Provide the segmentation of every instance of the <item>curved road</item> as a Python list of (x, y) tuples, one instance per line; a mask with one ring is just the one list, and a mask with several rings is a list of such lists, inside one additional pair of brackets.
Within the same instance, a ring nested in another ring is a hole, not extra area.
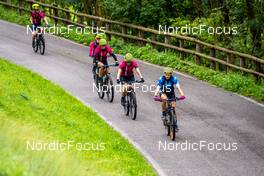
[[(42, 75), (58, 84), (96, 110), (109, 122), (125, 133), (125, 135), (129, 138), (141, 148), (152, 162), (160, 174), (188, 176), (192, 175), (201, 176), (221, 175), (230, 176), (261, 176), (264, 172), (264, 107), (235, 94), (228, 92), (182, 74), (176, 73), (176, 74), (188, 99), (177, 104), (177, 109), (179, 120), (180, 131), (175, 142), (171, 142), (166, 135), (160, 119), (160, 104), (152, 101), (153, 92), (143, 93), (137, 90), (137, 95), (139, 107), (139, 112), (137, 120), (133, 121), (122, 114), (120, 103), (120, 94), (117, 94), (112, 104), (98, 98), (97, 94), (93, 92), (91, 68), (91, 59), (87, 58), (89, 48), (60, 38), (49, 35), (46, 35), (47, 51), (44, 56), (33, 53), (31, 46), (31, 37), (26, 35), (26, 28), (6, 22), (0, 21), (0, 55), (11, 60), (13, 62), (26, 67)], [(147, 85), (153, 84), (162, 73), (162, 68), (156, 67), (149, 64), (140, 63), (141, 69), (146, 80)], [(186, 146), (193, 145), (194, 149), (197, 149), (197, 143), (201, 143), (201, 150), (192, 150)], [(111, 72), (116, 76), (116, 68), (111, 68)], [(211, 148), (217, 146), (217, 150)]]

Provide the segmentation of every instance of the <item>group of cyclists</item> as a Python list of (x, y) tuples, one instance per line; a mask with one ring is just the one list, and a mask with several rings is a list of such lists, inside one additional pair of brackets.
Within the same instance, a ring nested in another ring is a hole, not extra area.
[[(122, 60), (121, 63), (119, 63), (116, 56), (113, 52), (112, 48), (108, 45), (106, 40), (103, 35), (99, 33), (96, 35), (95, 40), (90, 43), (90, 48), (89, 55), (93, 60), (93, 74), (98, 67), (99, 73), (98, 71), (99, 80), (102, 79), (103, 74), (108, 74), (109, 72), (107, 57), (109, 55), (113, 57), (116, 66), (119, 66), (117, 74), (116, 82), (123, 85), (122, 92), (121, 104), (124, 105), (124, 98), (127, 92), (127, 83), (135, 81), (134, 69), (140, 78), (140, 82), (144, 83), (144, 79), (140, 71), (139, 66), (135, 59), (131, 53), (127, 53)], [(178, 91), (180, 95), (180, 100), (185, 98), (184, 94), (176, 77), (177, 76), (173, 76), (173, 70), (170, 68), (164, 68), (164, 74), (158, 79), (157, 84), (157, 88), (154, 95), (154, 99), (160, 99), (162, 103), (162, 112), (161, 117), (164, 121), (166, 114), (166, 107), (167, 99), (175, 99), (175, 86)], [(33, 12), (31, 12), (30, 20), (32, 24), (32, 45), (34, 45), (34, 38), (36, 34), (36, 29), (41, 26), (41, 21), (44, 20), (47, 26), (48, 22), (45, 16), (44, 12), (40, 11), (38, 4), (33, 4), (32, 7)], [(172, 107), (175, 107), (175, 101), (170, 102)]]
[[(134, 69), (140, 78), (140, 82), (144, 83), (144, 79), (140, 71), (139, 66), (137, 62), (131, 53), (127, 53), (122, 60), (120, 64), (118, 63), (117, 58), (112, 49), (107, 43), (106, 39), (104, 39), (102, 34), (97, 34), (94, 41), (90, 42), (90, 51), (89, 55), (93, 60), (93, 73), (98, 66), (99, 70), (99, 79), (102, 78), (103, 72), (103, 67), (108, 65), (107, 56), (108, 54), (112, 56), (115, 60), (116, 66), (119, 66), (116, 80), (117, 84), (122, 83), (123, 87), (122, 89), (121, 104), (124, 105), (124, 98), (127, 92), (127, 87), (128, 83), (135, 81)], [(185, 98), (184, 94), (176, 77), (177, 76), (173, 76), (173, 70), (170, 68), (164, 68), (164, 74), (158, 79), (157, 84), (157, 88), (154, 95), (154, 99), (161, 99), (162, 103), (162, 112), (161, 117), (164, 121), (166, 114), (166, 105), (167, 99), (175, 99), (175, 86), (180, 94), (180, 100)], [(175, 107), (175, 101), (171, 101), (171, 107)], [(110, 73), (109, 72), (109, 68), (106, 69), (106, 74)]]

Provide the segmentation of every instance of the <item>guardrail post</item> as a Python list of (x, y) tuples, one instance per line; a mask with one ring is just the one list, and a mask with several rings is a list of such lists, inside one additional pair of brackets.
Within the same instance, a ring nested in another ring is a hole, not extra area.
[(22, 7), (23, 3), (22, 5), (22, 0), (18, 0), (18, 9), (20, 17), (22, 14)]
[[(66, 18), (69, 22), (70, 20), (70, 13), (67, 11), (66, 10), (65, 15)], [(67, 25), (70, 23), (66, 22), (64, 23)], [(68, 10), (70, 9), (68, 8), (65, 9)]]
[[(184, 48), (184, 40), (180, 39), (179, 42), (179, 46), (180, 48)], [(180, 58), (182, 59), (186, 56), (184, 52), (180, 52)]]
[[(198, 65), (200, 65), (201, 61), (200, 58), (201, 60), (200, 56), (196, 55), (195, 56), (195, 63)], [(200, 44), (196, 43), (196, 53), (201, 53), (201, 48)]]
[[(259, 72), (260, 72), (261, 68), (261, 64), (259, 62), (255, 61), (253, 61), (254, 65), (254, 71)], [(260, 81), (260, 76), (259, 75), (255, 75), (255, 79), (257, 83), (258, 82)]]
[[(106, 31), (111, 32), (111, 24), (110, 23), (106, 23)], [(111, 41), (111, 34), (107, 33), (106, 32), (106, 37), (107, 41)]]
[[(227, 63), (232, 64), (233, 64), (234, 59), (234, 55), (232, 54), (228, 54), (227, 61)], [(232, 70), (232, 68), (228, 66), (226, 66), (226, 70), (227, 72)]]
[[(216, 50), (213, 48), (211, 48), (210, 51), (210, 56), (214, 58), (216, 58)], [(211, 61), (210, 68), (216, 70), (216, 62), (215, 61)]]
[[(126, 36), (127, 32), (127, 27), (126, 26), (122, 26), (122, 34), (125, 34)], [(127, 41), (127, 39), (125, 38), (122, 39), (125, 41)]]
[[(240, 67), (245, 68), (245, 58), (241, 57), (240, 58)], [(245, 72), (241, 71), (242, 74), (245, 74), (243, 73)]]
[[(144, 38), (144, 36), (143, 31), (139, 30), (138, 31), (138, 37), (140, 38)], [(141, 41), (137, 42), (140, 44), (138, 45), (143, 45), (143, 42)]]
[[(165, 44), (169, 45), (171, 43), (171, 39), (170, 36), (165, 36)], [(166, 48), (165, 47), (165, 52), (168, 52), (170, 50)]]
[(79, 24), (83, 24), (83, 16), (77, 16), (78, 22)]
[[(53, 14), (54, 12), (53, 16), (55, 17), (58, 17), (58, 9), (55, 7), (59, 7), (58, 6), (55, 2), (53, 5), (55, 8), (53, 8)], [(58, 21), (58, 19), (54, 18), (55, 27), (56, 25), (57, 27)]]
[[(156, 34), (152, 33), (151, 36), (151, 40), (155, 42), (156, 40)], [(156, 45), (154, 44), (151, 45), (153, 46), (151, 47), (156, 48)]]

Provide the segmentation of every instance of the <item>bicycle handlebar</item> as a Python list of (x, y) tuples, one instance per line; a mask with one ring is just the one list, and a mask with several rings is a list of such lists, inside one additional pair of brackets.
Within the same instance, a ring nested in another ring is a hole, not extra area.
[(127, 81), (122, 81), (119, 83), (125, 83), (129, 84), (138, 83), (143, 83), (143, 81), (139, 80), (134, 80), (136, 81), (131, 81), (125, 82)]
[[(180, 101), (185, 99), (185, 96), (180, 96), (182, 97), (177, 97), (169, 99), (168, 100), (168, 97), (166, 101), (169, 102), (176, 101)], [(161, 102), (162, 101), (160, 97), (154, 97), (154, 101), (158, 101)]]

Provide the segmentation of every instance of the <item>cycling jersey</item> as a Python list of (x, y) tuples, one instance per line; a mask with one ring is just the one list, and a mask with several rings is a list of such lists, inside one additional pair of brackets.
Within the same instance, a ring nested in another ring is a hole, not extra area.
[(167, 93), (165, 94), (173, 92), (174, 95), (174, 85), (176, 85), (176, 87), (179, 87), (179, 82), (176, 77), (177, 76), (171, 76), (170, 79), (167, 80), (165, 76), (161, 76), (157, 83), (157, 84), (160, 88), (160, 92), (163, 93)]
[[(105, 50), (102, 50), (101, 47), (96, 47), (96, 49), (94, 51), (94, 56), (97, 61), (103, 62), (107, 61), (107, 54), (113, 55), (112, 49), (107, 45), (105, 46)], [(116, 58), (115, 56), (112, 57)]]
[(37, 26), (41, 26), (41, 20), (45, 18), (45, 15), (43, 11), (38, 11), (40, 12), (31, 12), (31, 14), (33, 25)]
[(89, 54), (90, 57), (94, 57), (95, 49), (98, 48), (96, 47), (100, 45), (95, 41), (94, 41), (90, 43), (90, 47)]
[(130, 64), (127, 64), (124, 60), (120, 63), (119, 67), (121, 70), (121, 75), (119, 76), (124, 77), (130, 77), (134, 75), (133, 69), (138, 67), (138, 65), (136, 61), (134, 60), (132, 60)]

